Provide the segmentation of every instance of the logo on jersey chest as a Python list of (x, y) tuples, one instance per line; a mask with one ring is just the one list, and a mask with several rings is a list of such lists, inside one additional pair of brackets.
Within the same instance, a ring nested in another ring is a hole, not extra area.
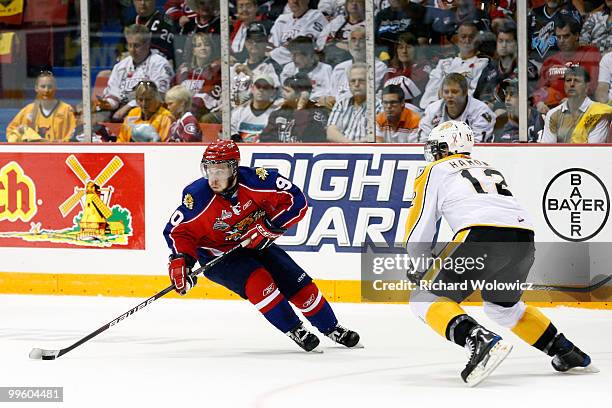
[(225, 237), (225, 241), (235, 241), (239, 240), (250, 227), (257, 221), (265, 216), (265, 211), (262, 209), (258, 209), (260, 210), (255, 211), (239, 221), (231, 227), (232, 229), (226, 232), (227, 236)]
[(231, 219), (234, 215), (238, 216), (241, 215), (243, 211), (247, 209), (253, 204), (253, 200), (249, 200), (243, 205), (239, 202), (235, 205), (230, 207), (231, 211), (224, 209), (221, 211), (221, 215), (215, 219), (215, 223), (213, 225), (213, 229), (217, 230), (224, 231), (232, 227), (225, 220)]
[(222, 220), (218, 218), (217, 218), (214, 223), (213, 228), (214, 230), (218, 230), (223, 231), (229, 229), (231, 226), (229, 224)]

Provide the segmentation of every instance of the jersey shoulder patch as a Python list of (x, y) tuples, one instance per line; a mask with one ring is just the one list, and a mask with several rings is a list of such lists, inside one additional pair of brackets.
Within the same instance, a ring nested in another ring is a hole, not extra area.
[(212, 199), (214, 194), (210, 188), (206, 179), (200, 178), (189, 185), (184, 189), (182, 194), (181, 203), (184, 208), (190, 212), (200, 212), (210, 201)]
[(276, 179), (279, 177), (277, 169), (259, 167), (255, 168), (244, 167), (240, 166), (239, 169), (239, 182), (249, 187), (260, 189), (272, 189), (276, 190)]

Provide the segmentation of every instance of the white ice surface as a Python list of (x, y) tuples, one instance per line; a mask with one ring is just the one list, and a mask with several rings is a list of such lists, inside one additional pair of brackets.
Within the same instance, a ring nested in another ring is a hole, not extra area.
[(392, 407), (606, 407), (612, 399), (612, 311), (559, 308), (544, 311), (568, 337), (590, 354), (601, 373), (588, 375), (556, 374), (550, 365), (550, 358), (521, 342), (516, 336), (488, 321), (479, 308), (468, 308), (471, 314), (491, 329), (496, 330), (515, 345), (513, 352), (490, 377), (473, 390), (465, 386), (458, 376), (466, 361), (464, 350), (444, 340), (411, 315), (407, 305), (333, 304), (341, 323), (360, 332), (365, 349), (347, 351), (322, 338), (323, 354), (307, 354), (268, 324), (249, 303), (240, 301), (160, 300), (55, 361), (29, 360), (28, 353), (34, 347), (57, 349), (66, 347), (137, 304), (139, 299), (129, 298), (25, 296), (1, 295), (0, 300), (0, 386), (64, 386), (64, 403), (25, 403), (0, 405), (26, 407), (174, 407), (178, 408), (201, 407), (317, 408)]

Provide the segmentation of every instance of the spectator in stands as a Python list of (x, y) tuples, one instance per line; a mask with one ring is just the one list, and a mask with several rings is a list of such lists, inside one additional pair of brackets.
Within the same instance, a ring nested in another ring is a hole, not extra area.
[(388, 7), (379, 10), (375, 17), (375, 40), (377, 45), (381, 47), (383, 51), (391, 52), (401, 33), (410, 33), (418, 40), (420, 44), (429, 44), (429, 32), (428, 27), (425, 23), (426, 8), (422, 5), (412, 2), (408, 2), (400, 0), (388, 0)]
[(419, 139), (422, 142), (426, 141), (431, 130), (440, 123), (450, 120), (462, 121), (470, 125), (474, 132), (475, 142), (488, 142), (492, 140), (493, 132), (495, 121), (495, 115), (485, 103), (478, 100), (469, 95), (469, 91), (467, 79), (462, 75), (458, 73), (450, 73), (444, 79), (442, 83), (442, 99), (429, 105), (425, 110), (424, 116), (421, 119), (419, 126), (420, 130)]
[(253, 96), (250, 101), (232, 110), (231, 115), (231, 127), (230, 132), (232, 140), (240, 142), (258, 142), (261, 133), (268, 123), (270, 115), (278, 108), (275, 104), (277, 90), (274, 79), (265, 74), (259, 74), (254, 78), (251, 90)]
[(404, 95), (404, 107), (411, 110), (420, 115), (422, 115), (423, 111), (422, 109), (413, 103), (421, 94), (420, 90), (418, 88), (411, 79), (405, 76), (397, 76), (387, 80), (384, 84), (384, 88), (390, 85), (396, 85), (400, 87)]
[(315, 100), (331, 95), (332, 91), (330, 79), (332, 74), (332, 68), (330, 65), (320, 62), (316, 53), (313, 41), (310, 37), (302, 36), (298, 36), (291, 40), (287, 47), (291, 55), (292, 62), (286, 65), (283, 69), (280, 76), (281, 82), (290, 77), (298, 73), (304, 73), (311, 79), (313, 87), (311, 97)]
[[(519, 107), (518, 78), (512, 77), (503, 81), (500, 85), (501, 97), (505, 103), (505, 109), (502, 114), (497, 116), (494, 133), (494, 142), (499, 143), (514, 143), (520, 141), (519, 130)], [(544, 120), (542, 115), (534, 108), (530, 108), (530, 113), (527, 137), (527, 142), (536, 142), (541, 136), (544, 126)]]
[[(356, 142), (374, 142), (374, 140), (368, 138), (367, 129), (367, 109), (366, 104), (367, 64), (360, 62), (355, 62), (349, 69), (348, 77), (351, 96), (338, 101), (333, 108), (328, 121), (327, 134), (327, 140), (331, 142), (343, 143)], [(377, 101), (377, 110), (380, 110), (380, 105)]]
[[(365, 63), (366, 59), (365, 35), (365, 29), (361, 27), (356, 27), (349, 35), (349, 51), (352, 58), (337, 65), (334, 69), (331, 76), (331, 96), (321, 103), (328, 107), (332, 108), (334, 103), (351, 95), (348, 78), (348, 73), (351, 67), (355, 63)], [(377, 89), (382, 87), (384, 77), (387, 72), (387, 67), (383, 62), (376, 58), (375, 61), (375, 84)]]
[(596, 90), (595, 95), (595, 100), (599, 102), (606, 103), (610, 103), (612, 100), (612, 51), (604, 55), (599, 64), (599, 68), (598, 81)]
[(112, 135), (108, 128), (100, 123), (96, 122), (96, 115), (92, 115), (91, 132), (91, 137), (85, 134), (84, 130), (83, 103), (78, 103), (73, 109), (76, 120), (76, 127), (70, 139), (70, 142), (91, 142), (95, 143), (104, 142), (112, 142), (116, 141), (116, 135)]
[(399, 85), (386, 85), (382, 91), (382, 100), (383, 112), (378, 113), (376, 117), (376, 142), (383, 143), (413, 143), (418, 142), (418, 135), (420, 115), (404, 106), (404, 93), (402, 89)]
[(279, 109), (271, 113), (267, 125), (260, 135), (260, 142), (277, 142), (288, 143), (311, 142), (326, 142), (326, 129), (329, 112), (326, 108), (316, 106), (310, 99), (312, 88), (311, 79), (303, 73), (298, 73), (284, 80), (282, 90), (284, 100)]
[(592, 80), (588, 88), (588, 94), (593, 95), (597, 85), (599, 63), (601, 56), (597, 48), (590, 46), (579, 46), (580, 24), (570, 17), (562, 17), (557, 21), (555, 32), (560, 52), (549, 57), (544, 62), (536, 89), (532, 96), (534, 105), (540, 113), (546, 114), (550, 108), (557, 106), (565, 97), (564, 86), (564, 75), (569, 66), (580, 66), (587, 70)]
[[(390, 62), (388, 71), (384, 78), (385, 85), (389, 79), (396, 77), (403, 76), (412, 80), (422, 95), (429, 79), (429, 75), (433, 67), (429, 60), (420, 54), (420, 48), (413, 34), (407, 32), (399, 35), (393, 56)], [(413, 99), (412, 102), (418, 104), (420, 99)]]
[(151, 52), (150, 47), (151, 35), (149, 30), (144, 26), (135, 24), (125, 28), (124, 32), (128, 48), (129, 56), (121, 60), (113, 67), (108, 84), (104, 91), (103, 96), (96, 101), (96, 109), (98, 117), (98, 121), (103, 122), (107, 121), (112, 117), (113, 121), (121, 122), (130, 109), (136, 106), (133, 89), (140, 81), (147, 80), (154, 81), (160, 93), (165, 93), (168, 89), (173, 73), (173, 69), (167, 59), (160, 54)]
[(582, 28), (580, 38), (580, 43), (583, 45), (592, 45), (597, 47), (602, 54), (612, 49), (612, 33), (609, 28), (612, 24), (612, 0), (606, 0), (601, 10), (592, 12), (587, 18)]
[(324, 51), (324, 61), (333, 67), (339, 63), (351, 58), (348, 48), (348, 40), (350, 32), (359, 27), (365, 27), (365, 0), (346, 0), (345, 7), (345, 11), (333, 19), (323, 30), (317, 40), (317, 48)]
[(457, 42), (454, 38), (462, 24), (469, 22), (474, 25), (477, 31), (490, 31), (491, 25), (489, 16), (483, 11), (476, 7), (473, 0), (445, 0), (451, 7), (445, 8), (428, 7), (424, 22), (430, 27), (430, 36), (432, 44), (444, 44), (450, 42)]
[(245, 48), (245, 42), (248, 37), (248, 29), (252, 23), (256, 22), (263, 27), (266, 38), (272, 26), (272, 22), (261, 15), (257, 14), (258, 9), (257, 0), (237, 0), (236, 5), (237, 17), (233, 23), (230, 34), (230, 46), (232, 55), (237, 62), (244, 62), (249, 54)]
[(543, 60), (558, 51), (557, 42), (555, 31), (557, 21), (561, 17), (569, 18), (573, 19), (580, 24), (582, 20), (581, 16), (577, 9), (568, 0), (546, 0), (544, 5), (531, 10), (528, 16), (527, 26), (528, 28), (528, 38), (530, 42), (530, 53), (529, 58), (540, 64)]
[(482, 58), (477, 55), (477, 43), (476, 38), (478, 30), (476, 25), (471, 22), (463, 22), (459, 27), (457, 35), (457, 46), (459, 50), (458, 56), (440, 60), (434, 70), (430, 72), (430, 77), (420, 101), (421, 108), (425, 109), (430, 104), (439, 99), (440, 86), (446, 75), (450, 73), (462, 73), (468, 80), (469, 94), (472, 95), (477, 85), (482, 72), (489, 61), (487, 58)]
[(516, 0), (496, 0), (490, 7), (489, 14), (491, 21), (492, 31), (497, 33), (500, 26), (506, 24), (507, 24), (507, 20), (516, 20), (515, 14), (516, 10)]
[(271, 35), (270, 39), (274, 49), (270, 52), (269, 56), (282, 66), (291, 62), (291, 55), (289, 51), (286, 47), (291, 40), (299, 36), (305, 36), (317, 39), (321, 34), (328, 21), (319, 10), (309, 8), (309, 0), (288, 0), (287, 5), (290, 12), (280, 15), (276, 20), (271, 30)]
[(338, 16), (343, 14), (345, 11), (345, 0), (319, 0), (317, 7), (318, 10), (321, 11), (326, 18), (331, 21)]
[(167, 0), (164, 6), (165, 13), (174, 23), (177, 30), (175, 31), (180, 32), (186, 23), (188, 23), (191, 19), (195, 18), (197, 14), (187, 5), (185, 0)]
[(202, 142), (202, 135), (197, 118), (189, 111), (192, 101), (192, 96), (188, 89), (183, 86), (179, 85), (173, 87), (166, 93), (165, 100), (167, 106), (174, 119), (168, 134), (168, 142)]
[(184, 24), (181, 31), (181, 35), (187, 35), (193, 33), (212, 33), (220, 35), (220, 29), (219, 8), (220, 10), (219, 0), (187, 0), (186, 3), (195, 12), (196, 16)]
[(209, 34), (201, 32), (191, 36), (190, 44), (191, 48), (190, 54), (189, 63), (185, 63), (180, 66), (174, 79), (173, 84), (184, 86), (193, 96), (192, 101), (191, 112), (198, 118), (218, 109), (220, 104), (221, 92), (221, 68), (219, 44), (219, 37), (215, 34)]
[(273, 23), (279, 16), (289, 11), (288, 0), (258, 0), (258, 14), (262, 14), (265, 18)]
[(55, 78), (51, 72), (45, 71), (37, 76), (35, 83), (36, 98), (34, 102), (27, 105), (15, 116), (6, 129), (7, 142), (68, 142), (76, 126), (76, 119), (71, 106), (62, 101), (58, 100), (55, 96), (57, 88)]
[(168, 133), (173, 121), (172, 115), (167, 109), (163, 107), (161, 96), (154, 81), (140, 81), (135, 88), (135, 93), (136, 101), (138, 106), (132, 109), (125, 118), (117, 138), (117, 142), (164, 142), (168, 140)]
[(572, 67), (567, 70), (564, 77), (564, 84), (567, 100), (546, 114), (544, 132), (540, 142), (545, 143), (605, 143), (612, 113), (612, 107), (601, 103), (592, 101), (587, 95), (588, 85), (590, 81), (590, 73), (582, 67)]
[(156, 0), (133, 0), (134, 7), (137, 15), (134, 23), (147, 27), (151, 33), (151, 48), (158, 51), (171, 62), (175, 61), (174, 44), (174, 38), (176, 31), (172, 22), (165, 14), (160, 11), (156, 10)]
[(498, 23), (498, 33), (497, 33), (495, 54), (484, 69), (477, 84), (474, 94), (476, 98), (488, 104), (493, 110), (496, 103), (495, 93), (498, 86), (506, 79), (514, 76), (517, 65), (518, 52), (516, 32), (516, 25), (512, 20), (508, 20)]
[(280, 87), (279, 75), (282, 69), (274, 60), (266, 56), (266, 49), (268, 45), (267, 32), (264, 24), (256, 22), (250, 24), (246, 32), (245, 48), (248, 56), (245, 63), (234, 64), (230, 69), (230, 78), (232, 101), (234, 106), (240, 105), (251, 98), (250, 90), (251, 80), (259, 74), (264, 74), (269, 76), (273, 79), (276, 88)]

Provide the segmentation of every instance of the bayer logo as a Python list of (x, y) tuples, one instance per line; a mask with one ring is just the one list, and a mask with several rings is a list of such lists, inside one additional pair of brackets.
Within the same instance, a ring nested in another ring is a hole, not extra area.
[(585, 241), (597, 235), (606, 224), (610, 210), (610, 200), (608, 192), (600, 178), (590, 171), (578, 168), (571, 168), (558, 173), (549, 183), (545, 190), (542, 203), (544, 216), (548, 225), (556, 235), (566, 240), (576, 242)]

